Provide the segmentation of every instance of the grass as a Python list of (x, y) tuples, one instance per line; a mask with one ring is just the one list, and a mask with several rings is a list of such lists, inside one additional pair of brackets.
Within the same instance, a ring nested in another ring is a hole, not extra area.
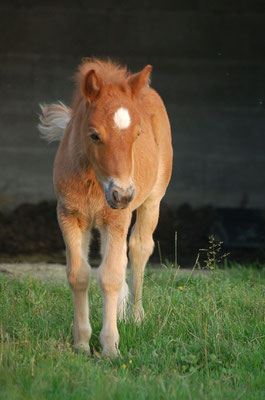
[(183, 277), (173, 269), (146, 273), (144, 293), (145, 320), (141, 326), (136, 326), (131, 320), (119, 324), (121, 357), (116, 360), (103, 359), (100, 355), (98, 336), (101, 328), (101, 295), (96, 284), (92, 283), (89, 295), (91, 302), (91, 319), (93, 330), (91, 345), (95, 355), (90, 358), (73, 354), (71, 329), (73, 316), (72, 299), (68, 288), (61, 284), (34, 281), (29, 278), (21, 282), (0, 276), (0, 399), (20, 399), (50, 399), (54, 400), (71, 399), (229, 399), (265, 399), (265, 375), (264, 371), (265, 347), (264, 309), (265, 297), (265, 270), (238, 266), (231, 269), (213, 271), (204, 276)]

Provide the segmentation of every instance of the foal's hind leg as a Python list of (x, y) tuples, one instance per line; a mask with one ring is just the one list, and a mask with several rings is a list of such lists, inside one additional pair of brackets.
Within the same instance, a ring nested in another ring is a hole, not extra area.
[(142, 304), (142, 291), (144, 272), (145, 267), (148, 260), (153, 251), (154, 246), (153, 233), (157, 225), (159, 214), (159, 206), (160, 202), (151, 200), (147, 200), (144, 204), (137, 209), (136, 222), (134, 226), (130, 237), (129, 244), (130, 252), (129, 252), (132, 268), (132, 293), (133, 315), (136, 322), (140, 322), (144, 316), (144, 310)]
[(123, 269), (125, 270), (125, 273), (121, 288), (119, 293), (118, 302), (118, 318), (119, 320), (123, 320), (126, 319), (127, 313), (127, 305), (129, 294), (129, 289), (126, 280), (127, 259), (127, 257), (126, 256)]
[(72, 292), (74, 307), (74, 325), (73, 329), (74, 339), (74, 346), (75, 350), (81, 350), (90, 353), (89, 341), (91, 336), (92, 331), (89, 319), (89, 309), (87, 292), (90, 276), (90, 267), (87, 261), (90, 238), (90, 231), (85, 230), (80, 228), (80, 221), (75, 217), (71, 215), (67, 215), (58, 208), (58, 219), (63, 235), (66, 247), (67, 263), (67, 276), (70, 288)]

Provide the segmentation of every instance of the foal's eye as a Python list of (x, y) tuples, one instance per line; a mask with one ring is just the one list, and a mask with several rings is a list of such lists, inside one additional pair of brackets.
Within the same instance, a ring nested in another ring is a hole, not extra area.
[(100, 138), (98, 134), (94, 133), (90, 135), (90, 138), (95, 142), (99, 142), (100, 140)]

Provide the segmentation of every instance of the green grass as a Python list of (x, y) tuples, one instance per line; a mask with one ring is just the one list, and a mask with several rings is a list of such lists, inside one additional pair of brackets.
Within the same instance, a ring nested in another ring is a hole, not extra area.
[(0, 276), (0, 399), (54, 400), (75, 399), (260, 399), (265, 398), (265, 375), (264, 371), (265, 349), (264, 309), (265, 297), (265, 270), (239, 267), (228, 270), (221, 270), (210, 273), (205, 277), (192, 275), (188, 282), (186, 277), (176, 274), (174, 269), (158, 272), (146, 272), (144, 293), (145, 321), (138, 327), (130, 320), (125, 323), (119, 323), (121, 357), (116, 360), (101, 359), (98, 337), (101, 327), (101, 296), (97, 285), (92, 283), (89, 295), (91, 302), (91, 320), (93, 331), (91, 345), (95, 355), (90, 358), (73, 354), (71, 329), (73, 314), (72, 299), (68, 288), (63, 285), (34, 281), (29, 278), (23, 283)]

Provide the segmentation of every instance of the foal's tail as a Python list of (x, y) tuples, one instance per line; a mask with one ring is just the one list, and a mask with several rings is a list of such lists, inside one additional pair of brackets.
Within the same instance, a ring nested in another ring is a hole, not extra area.
[(41, 137), (49, 142), (57, 141), (61, 141), (62, 138), (67, 125), (71, 117), (71, 109), (66, 106), (61, 102), (55, 104), (45, 105), (47, 104), (40, 105), (42, 113), (40, 116), (40, 122), (38, 128), (41, 133)]

